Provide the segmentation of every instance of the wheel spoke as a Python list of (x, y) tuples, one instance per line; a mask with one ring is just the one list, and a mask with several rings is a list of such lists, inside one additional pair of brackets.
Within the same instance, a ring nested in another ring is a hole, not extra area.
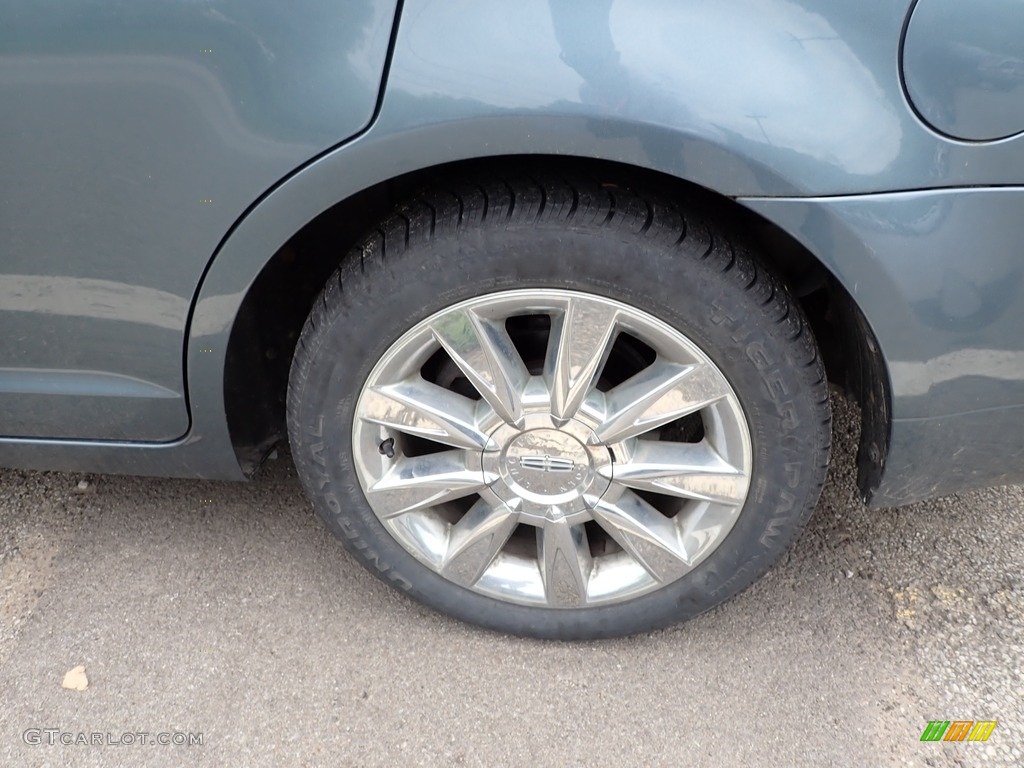
[(710, 366), (702, 364), (685, 365), (658, 361), (641, 371), (634, 376), (605, 393), (605, 418), (597, 430), (598, 437), (606, 444), (621, 441), (644, 433), (699, 410), (727, 396), (730, 390), (723, 377)]
[[(454, 450), (416, 457), (404, 457), (396, 460), (391, 468), (367, 490), (374, 508), (380, 518), (389, 519), (416, 510), (423, 509), (447, 501), (464, 497), (481, 490), (495, 478), (486, 476), (479, 468), (479, 455), (463, 450)], [(478, 467), (473, 467), (474, 460)]]
[(602, 303), (569, 299), (564, 313), (553, 320), (544, 373), (551, 395), (552, 412), (557, 419), (568, 419), (576, 413), (600, 372), (607, 358), (616, 328), (616, 322), (619, 312), (615, 307)]
[(478, 581), (504, 546), (518, 524), (518, 514), (504, 505), (494, 506), (481, 499), (451, 529), (447, 551), (441, 571), (444, 576), (464, 586), (471, 587)]
[(468, 308), (443, 315), (430, 325), (432, 333), (484, 399), (503, 420), (509, 423), (517, 423), (522, 415), (522, 393), (529, 379), (529, 373), (503, 325), (481, 317)]
[(578, 607), (586, 604), (592, 563), (588, 540), (583, 525), (571, 525), (563, 519), (555, 521), (548, 521), (537, 531), (539, 564), (548, 605), (555, 607)]
[(478, 428), (476, 417), (476, 403), (470, 399), (431, 383), (418, 375), (397, 383), (375, 387), (364, 391), (360, 415), (363, 419), (410, 434), (421, 436), (440, 443), (460, 448), (481, 449), (487, 445), (489, 437)]
[(705, 440), (699, 443), (683, 443), (637, 440), (634, 444), (628, 461), (611, 465), (601, 473), (617, 483), (635, 489), (685, 498), (717, 502), (736, 506), (744, 501), (749, 481), (744, 473), (724, 460)]
[(690, 569), (689, 561), (676, 524), (633, 492), (627, 491), (613, 501), (602, 499), (592, 511), (597, 523), (658, 581), (666, 583), (680, 577)]
[(693, 557), (699, 557), (702, 553), (715, 546), (733, 526), (739, 513), (736, 507), (720, 505), (710, 505), (698, 510), (696, 514), (688, 515), (682, 522), (681, 539), (684, 543), (686, 550)]

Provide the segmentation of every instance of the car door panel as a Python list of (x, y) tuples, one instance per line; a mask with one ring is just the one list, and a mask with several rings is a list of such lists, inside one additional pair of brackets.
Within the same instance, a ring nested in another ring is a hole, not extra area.
[(165, 441), (184, 435), (189, 424), (183, 372), (183, 341), (193, 296), (211, 256), (236, 221), (261, 195), (305, 162), (363, 129), (370, 121), (377, 102), (395, 10), (395, 0), (351, 0), (342, 4), (225, 0), (200, 4), (178, 0), (140, 0), (128, 4), (79, 0), (4, 0), (0, 28), (0, 359), (0, 436)]

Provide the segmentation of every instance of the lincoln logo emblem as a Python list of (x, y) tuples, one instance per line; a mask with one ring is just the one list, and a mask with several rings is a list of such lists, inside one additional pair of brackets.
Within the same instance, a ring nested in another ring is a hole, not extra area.
[(575, 463), (570, 459), (552, 457), (548, 455), (542, 456), (529, 456), (521, 457), (519, 461), (521, 466), (527, 469), (537, 470), (547, 472), (570, 472), (574, 469)]

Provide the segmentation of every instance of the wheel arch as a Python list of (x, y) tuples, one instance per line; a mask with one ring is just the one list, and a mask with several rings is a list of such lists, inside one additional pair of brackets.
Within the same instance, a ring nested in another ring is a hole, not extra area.
[(683, 197), (748, 233), (763, 256), (802, 302), (821, 346), (830, 379), (846, 388), (862, 406), (862, 442), (859, 460), (861, 489), (867, 498), (878, 483), (888, 447), (890, 400), (888, 372), (868, 323), (852, 296), (819, 259), (782, 228), (747, 209), (728, 196), (673, 175), (665, 174), (634, 164), (560, 154), (479, 156), (387, 174), (403, 165), (393, 153), (359, 152), (357, 146), (332, 153), (289, 178), (255, 205), (226, 238), (207, 271), (194, 306), (185, 355), (195, 438), (216, 431), (231, 444), (242, 470), (249, 475), (284, 436), (284, 394), (292, 351), (312, 302), (345, 254), (394, 204), (420, 186), (508, 164), (521, 168), (525, 162), (549, 172), (560, 167), (605, 174), (674, 198)]

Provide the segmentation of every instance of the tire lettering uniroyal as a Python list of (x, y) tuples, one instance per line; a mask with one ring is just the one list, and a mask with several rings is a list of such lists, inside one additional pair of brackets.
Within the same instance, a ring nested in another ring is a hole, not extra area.
[(796, 462), (788, 462), (784, 465), (784, 469), (787, 479), (787, 486), (794, 489), (799, 488), (802, 465)]
[(789, 392), (780, 371), (776, 368), (772, 373), (765, 376), (764, 380), (770, 394), (774, 400), (787, 396)]
[(325, 502), (332, 513), (337, 514), (341, 514), (341, 506), (339, 501), (333, 493), (329, 492), (322, 495)]
[(313, 461), (314, 461), (322, 466), (326, 466), (325, 460), (322, 454), (325, 448), (325, 442), (321, 442), (314, 445), (310, 446), (310, 450)]

